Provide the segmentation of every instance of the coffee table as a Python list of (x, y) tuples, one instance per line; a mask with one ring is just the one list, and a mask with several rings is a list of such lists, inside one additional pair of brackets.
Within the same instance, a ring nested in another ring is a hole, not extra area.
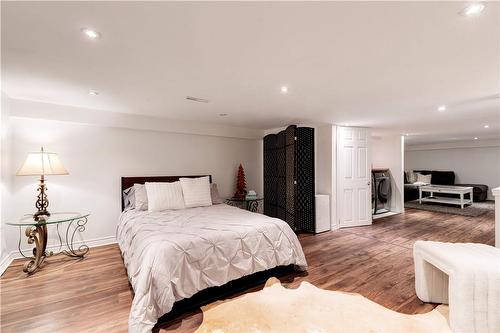
[[(456, 205), (460, 205), (462, 210), (466, 204), (473, 204), (473, 187), (468, 187), (445, 185), (424, 185), (419, 187), (419, 205), (426, 202), (441, 203)], [(435, 196), (436, 193), (440, 193), (453, 194), (458, 195), (458, 197), (449, 197)], [(423, 197), (423, 192), (427, 192), (431, 195), (427, 197)], [(469, 194), (469, 199), (464, 198), (465, 194)]]

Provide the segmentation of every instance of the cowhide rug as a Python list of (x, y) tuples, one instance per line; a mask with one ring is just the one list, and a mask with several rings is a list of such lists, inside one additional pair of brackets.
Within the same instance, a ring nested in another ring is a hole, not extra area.
[(277, 278), (270, 278), (262, 291), (249, 293), (234, 299), (216, 302), (202, 308), (203, 312), (203, 321), (196, 333), (256, 333), (277, 332), (290, 333), (294, 332), (321, 333), (331, 332), (338, 333), (451, 333), (447, 320), (448, 306), (442, 306), (425, 314), (408, 315), (395, 312), (369, 300), (361, 295), (320, 289), (307, 282), (302, 282), (298, 289), (288, 289), (282, 286)]

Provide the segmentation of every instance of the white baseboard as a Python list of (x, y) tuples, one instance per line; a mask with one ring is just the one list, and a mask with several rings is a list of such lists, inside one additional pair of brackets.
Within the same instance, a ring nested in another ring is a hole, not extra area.
[(332, 224), (331, 227), (330, 231), (335, 231), (340, 229), (340, 228), (339, 224)]
[[(108, 236), (106, 237), (97, 238), (83, 241), (75, 241), (73, 244), (75, 248), (83, 244), (85, 244), (91, 248), (94, 247), (117, 243), (115, 236)], [(12, 262), (13, 260), (18, 259), (23, 257), (18, 250), (13, 250), (0, 261), (0, 277)], [(47, 250), (58, 251), (59, 249), (59, 244), (52, 244), (47, 246)], [(32, 249), (22, 249), (23, 253), (27, 254), (31, 253)], [(64, 250), (64, 244), (62, 248)]]
[(381, 218), (395, 215), (400, 214), (399, 212), (389, 211), (387, 211), (387, 212), (379, 214), (373, 215), (372, 218), (373, 220)]
[(2, 275), (7, 268), (12, 262), (13, 260), (13, 258), (11, 258), (11, 253), (10, 253), (6, 255), (0, 261), (0, 276)]

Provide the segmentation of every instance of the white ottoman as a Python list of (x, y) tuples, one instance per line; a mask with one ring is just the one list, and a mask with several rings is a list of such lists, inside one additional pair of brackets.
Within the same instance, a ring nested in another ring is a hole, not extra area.
[(500, 249), (483, 244), (465, 243), (448, 243), (425, 241), (416, 241), (413, 249), (415, 268), (415, 283), (417, 296), (424, 302), (441, 303), (449, 304), (449, 316), (451, 329), (457, 333), (500, 333)]

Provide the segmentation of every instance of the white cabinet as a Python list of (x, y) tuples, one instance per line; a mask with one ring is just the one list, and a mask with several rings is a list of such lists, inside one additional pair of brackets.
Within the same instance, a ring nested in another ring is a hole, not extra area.
[(315, 233), (319, 233), (331, 230), (330, 221), (330, 195), (319, 194), (315, 196), (315, 215), (316, 213), (315, 222)]

